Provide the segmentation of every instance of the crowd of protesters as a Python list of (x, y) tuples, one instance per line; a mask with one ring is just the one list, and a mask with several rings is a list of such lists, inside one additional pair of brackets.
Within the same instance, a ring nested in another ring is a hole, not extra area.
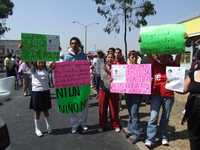
[[(110, 83), (112, 82), (111, 73), (111, 68), (112, 64), (148, 64), (148, 63), (152, 65), (152, 93), (150, 96), (137, 94), (124, 94), (129, 114), (129, 119), (127, 127), (127, 137), (132, 136), (132, 143), (135, 143), (145, 138), (144, 135), (146, 135), (145, 145), (150, 148), (154, 146), (156, 143), (157, 132), (161, 134), (158, 135), (163, 145), (169, 145), (169, 140), (167, 128), (170, 117), (170, 115), (174, 101), (174, 92), (166, 89), (165, 85), (167, 81), (166, 72), (166, 66), (180, 66), (181, 55), (178, 54), (174, 56), (170, 55), (161, 55), (141, 56), (138, 52), (133, 50), (129, 52), (127, 62), (125, 62), (121, 49), (117, 48), (109, 48), (105, 54), (101, 51), (97, 51), (97, 58), (93, 59), (92, 67), (95, 71), (94, 70), (95, 87), (98, 94), (99, 106), (99, 121), (100, 131), (104, 131), (106, 126), (105, 125), (107, 122), (107, 111), (110, 110), (110, 114), (111, 126), (115, 129), (116, 133), (120, 131), (119, 116), (119, 107), (120, 94), (111, 93), (109, 89)], [(200, 83), (199, 85), (200, 77), (199, 79), (200, 57), (200, 51), (198, 51), (192, 64), (190, 70), (186, 71), (185, 80), (184, 93), (191, 93), (189, 94), (185, 109), (186, 111), (182, 121), (182, 123), (187, 121), (188, 129), (188, 135), (190, 142), (190, 148), (193, 150), (197, 150), (200, 145), (200, 135), (198, 131), (199, 127), (200, 127), (199, 118), (200, 107), (199, 102), (199, 92)], [(145, 134), (142, 132), (146, 129), (141, 129), (139, 114), (140, 103), (145, 99), (148, 100), (148, 104), (150, 104), (150, 115)], [(162, 113), (158, 124), (159, 114), (162, 106)]]
[[(151, 147), (156, 143), (156, 136), (158, 132), (158, 120), (161, 107), (162, 107), (162, 112), (159, 123), (159, 127), (160, 133), (159, 137), (163, 145), (168, 145), (168, 134), (167, 128), (174, 100), (174, 92), (166, 89), (165, 86), (167, 80), (166, 73), (166, 66), (179, 66), (181, 56), (177, 54), (174, 58), (172, 55), (161, 55), (141, 56), (140, 53), (134, 50), (129, 51), (127, 61), (124, 57), (120, 48), (115, 48), (111, 47), (105, 52), (101, 51), (97, 51), (97, 55), (88, 59), (91, 63), (91, 75), (92, 79), (91, 83), (97, 92), (97, 97), (99, 105), (99, 127), (98, 131), (102, 132), (111, 127), (116, 132), (120, 132), (121, 128), (119, 115), (120, 99), (125, 98), (129, 114), (129, 119), (127, 127), (128, 131), (127, 136), (133, 136), (132, 141), (133, 144), (146, 138), (145, 143), (146, 146)], [(34, 63), (24, 62), (18, 57), (13, 56), (10, 52), (4, 60), (4, 65), (7, 77), (15, 76), (16, 80), (16, 89), (23, 85), (24, 96), (31, 95), (30, 108), (34, 110), (34, 116), (35, 132), (37, 136), (43, 136), (39, 126), (40, 113), (43, 111), (48, 132), (51, 133), (50, 125), (48, 120), (49, 116), (48, 109), (51, 109), (50, 96), (50, 87), (53, 86), (52, 75), (50, 75), (53, 69), (52, 64), (48, 65), (52, 67), (48, 69), (45, 62), (38, 62)], [(147, 96), (139, 94), (119, 94), (110, 92), (110, 85), (112, 81), (111, 72), (111, 68), (113, 64), (145, 64), (147, 63), (152, 64), (152, 92), (151, 96)], [(198, 56), (186, 78), (185, 88), (185, 92), (190, 92), (190, 93), (186, 107), (186, 113), (183, 121), (188, 120), (188, 127), (191, 149), (197, 149), (200, 144), (200, 136), (198, 131), (200, 124), (199, 112), (200, 108), (199, 97), (200, 89), (199, 91), (200, 83), (200, 65), (199, 60)], [(76, 37), (71, 38), (69, 45), (70, 47), (66, 52), (61, 54), (61, 61), (87, 60), (87, 56), (83, 52), (81, 41)], [(78, 114), (70, 114), (70, 122), (73, 134), (77, 133), (80, 126), (84, 131), (88, 130), (87, 124), (88, 108), (86, 103), (86, 107), (84, 111)], [(140, 105), (144, 98), (149, 99), (150, 109), (150, 114), (148, 123), (146, 129), (141, 129), (139, 114)], [(110, 126), (108, 123), (108, 116), (110, 116)], [(146, 134), (142, 133), (146, 130)]]

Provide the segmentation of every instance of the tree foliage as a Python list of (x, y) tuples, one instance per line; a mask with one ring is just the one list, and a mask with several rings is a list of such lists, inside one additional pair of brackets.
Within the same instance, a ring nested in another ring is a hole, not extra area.
[[(124, 19), (126, 19), (127, 23), (128, 24), (126, 24), (129, 31), (131, 31), (133, 27), (140, 27), (142, 24), (142, 26), (147, 25), (147, 22), (146, 17), (151, 15), (155, 15), (156, 13), (154, 6), (154, 5), (151, 1), (147, 0), (93, 0), (96, 2), (97, 8), (97, 12), (106, 19), (107, 23), (104, 29), (105, 32), (110, 33), (113, 31), (114, 31), (117, 33), (121, 32), (120, 31), (120, 25)], [(126, 12), (126, 18), (125, 18), (124, 13)]]
[(154, 4), (149, 0), (93, 0), (96, 2), (97, 8), (97, 12), (106, 19), (107, 23), (104, 29), (104, 31), (108, 33), (109, 34), (114, 31), (117, 33), (121, 32), (120, 31), (120, 26), (123, 20), (124, 26), (124, 38), (125, 50), (126, 60), (127, 58), (127, 51), (128, 53), (127, 46), (127, 30), (131, 31), (134, 27), (138, 27), (147, 25), (147, 22), (146, 17), (151, 15), (155, 15), (156, 13), (154, 6)]
[(7, 27), (6, 26), (5, 20), (11, 15), (13, 14), (13, 10), (14, 4), (11, 0), (0, 0), (0, 35), (4, 34), (4, 33), (10, 29)]

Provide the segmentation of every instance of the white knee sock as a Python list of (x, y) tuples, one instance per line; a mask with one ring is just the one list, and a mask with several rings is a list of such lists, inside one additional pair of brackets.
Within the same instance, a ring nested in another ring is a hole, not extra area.
[(50, 117), (44, 117), (44, 118), (46, 125), (47, 129), (50, 129), (49, 118)]
[(34, 120), (35, 128), (35, 132), (37, 136), (42, 136), (42, 133), (39, 126), (39, 120), (35, 119)]
[(34, 118), (35, 130), (40, 130), (39, 127), (39, 120), (35, 119)]

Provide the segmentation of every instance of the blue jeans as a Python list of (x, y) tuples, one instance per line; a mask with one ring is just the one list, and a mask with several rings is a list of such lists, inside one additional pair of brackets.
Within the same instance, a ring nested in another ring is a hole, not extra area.
[(127, 103), (128, 107), (129, 115), (128, 130), (133, 134), (138, 137), (141, 135), (140, 124), (139, 113), (139, 109), (141, 101), (142, 96), (141, 95), (133, 94), (129, 94), (125, 95), (127, 96)]
[(157, 125), (159, 113), (161, 107), (161, 105), (163, 109), (160, 121), (160, 128), (161, 138), (163, 139), (167, 139), (167, 128), (169, 120), (170, 114), (174, 101), (172, 97), (153, 96), (152, 96), (151, 100), (150, 109), (150, 118), (148, 122), (147, 129), (147, 140), (153, 143), (155, 142), (156, 132), (157, 134)]

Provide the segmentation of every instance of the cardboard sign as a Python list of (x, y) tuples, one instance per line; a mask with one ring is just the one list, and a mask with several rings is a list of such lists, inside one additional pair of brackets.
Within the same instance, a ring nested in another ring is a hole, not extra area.
[(142, 27), (140, 32), (140, 36), (141, 40), (140, 45), (141, 52), (144, 54), (175, 54), (184, 52), (185, 48), (185, 36), (186, 30), (184, 25), (178, 24), (169, 24), (167, 25), (154, 26), (146, 27)]
[(22, 51), (21, 56), (24, 61), (55, 61), (59, 60), (59, 49), (60, 43), (59, 36), (53, 35), (35, 34), (27, 33), (23, 33), (21, 34), (22, 46)]
[(56, 63), (54, 73), (54, 78), (56, 90), (56, 95), (58, 108), (59, 112), (66, 113), (78, 113), (83, 111), (84, 109), (90, 93), (90, 66), (88, 61), (86, 60), (81, 60), (79, 61), (69, 61)]
[(90, 84), (90, 65), (88, 61), (84, 60), (80, 61), (72, 61), (62, 62), (56, 63), (55, 69), (54, 71), (55, 87), (60, 88), (65, 87), (69, 87), (83, 85)]
[(82, 112), (85, 108), (86, 103), (90, 94), (90, 85), (81, 85), (83, 86), (72, 87), (62, 88), (56, 89), (56, 96), (58, 108), (59, 112), (68, 114), (69, 113), (77, 113)]
[[(119, 93), (138, 94), (151, 94), (151, 65), (149, 64), (139, 64), (137, 65), (113, 65), (112, 68), (112, 76), (113, 80), (111, 84), (111, 89), (110, 87), (111, 92), (115, 93)], [(117, 74), (124, 74), (125, 71), (125, 79), (121, 76), (116, 78), (116, 70), (120, 72), (120, 73)], [(122, 80), (119, 80), (120, 78)], [(116, 80), (117, 78), (118, 80)], [(121, 69), (122, 68), (124, 69)]]
[(165, 88), (172, 91), (182, 92), (184, 91), (184, 87), (185, 71), (185, 67), (166, 67), (166, 70), (167, 82), (165, 86)]

